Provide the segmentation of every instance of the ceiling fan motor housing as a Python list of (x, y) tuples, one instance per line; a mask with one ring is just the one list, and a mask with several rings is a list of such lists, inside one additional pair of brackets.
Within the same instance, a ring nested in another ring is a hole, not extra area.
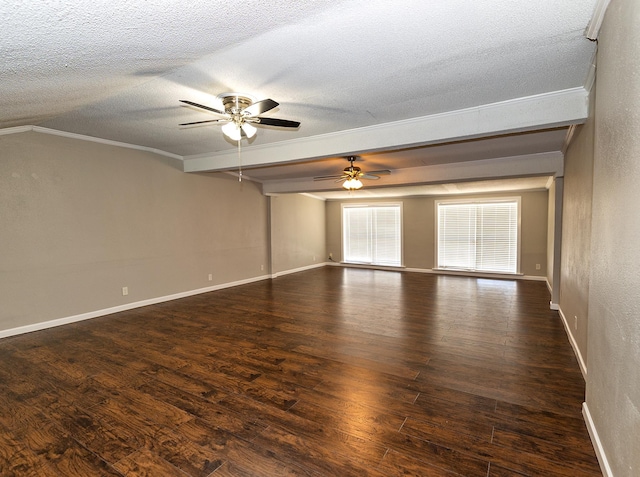
[(354, 166), (353, 163), (356, 159), (356, 158), (352, 156), (347, 158), (347, 159), (350, 163), (350, 165), (344, 169), (345, 174), (349, 176), (354, 178), (361, 173), (361, 168), (357, 166)]
[(219, 97), (223, 105), (226, 112), (230, 114), (235, 114), (239, 113), (249, 106), (254, 103), (253, 99), (247, 96), (230, 93), (220, 94)]
[(344, 169), (344, 172), (350, 175), (354, 175), (360, 173), (362, 169), (357, 166), (349, 166)]

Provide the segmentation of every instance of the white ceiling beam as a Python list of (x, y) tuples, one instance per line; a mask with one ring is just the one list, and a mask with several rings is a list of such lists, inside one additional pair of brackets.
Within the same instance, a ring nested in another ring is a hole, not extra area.
[[(242, 150), (242, 163), (245, 168), (320, 158), (428, 145), (512, 133), (551, 128), (583, 123), (588, 115), (588, 93), (583, 87), (579, 87), (460, 110), (395, 122), (257, 146), (245, 146)], [(238, 168), (238, 152), (234, 149), (219, 153), (184, 157), (184, 172), (220, 171)]]
[[(383, 176), (377, 181), (365, 180), (365, 188), (398, 186), (478, 180), (535, 176), (563, 176), (563, 154), (559, 152), (544, 153), (443, 164), (393, 170), (389, 176)], [(339, 189), (340, 185), (331, 180), (323, 181), (315, 181), (311, 178), (300, 180), (267, 181), (262, 184), (263, 194), (268, 195), (286, 193), (332, 191)]]

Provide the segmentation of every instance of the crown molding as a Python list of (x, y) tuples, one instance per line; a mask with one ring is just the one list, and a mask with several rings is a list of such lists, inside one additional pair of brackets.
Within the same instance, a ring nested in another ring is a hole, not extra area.
[(553, 176), (549, 176), (549, 177), (545, 186), (545, 189), (549, 190), (551, 187), (553, 183), (555, 178)]
[(604, 19), (607, 8), (611, 0), (597, 0), (591, 19), (586, 29), (584, 34), (589, 40), (596, 41), (598, 37), (600, 28)]
[(596, 74), (597, 66), (596, 68), (597, 56), (597, 47), (595, 51), (591, 61), (585, 82), (585, 90), (590, 94), (595, 84), (596, 78)]
[(562, 154), (565, 155), (576, 131), (577, 126), (575, 125), (571, 125), (567, 131), (563, 145), (562, 150)]
[(153, 148), (110, 140), (96, 137), (52, 129), (39, 126), (30, 125), (0, 129), (0, 135), (5, 135), (29, 132), (35, 132), (90, 142), (130, 149), (138, 150), (152, 153), (182, 161), (184, 158), (182, 156)]
[(2, 135), (6, 135), (15, 134), (33, 131), (33, 126), (27, 125), (29, 126), (20, 126), (1, 129), (0, 130), (0, 136)]

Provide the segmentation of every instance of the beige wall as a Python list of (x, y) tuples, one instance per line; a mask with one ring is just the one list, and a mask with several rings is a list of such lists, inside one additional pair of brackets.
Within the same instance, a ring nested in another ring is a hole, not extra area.
[(325, 228), (326, 219), (324, 201), (313, 198), (300, 194), (287, 194), (270, 197), (271, 256), (272, 262), (271, 272), (275, 274), (311, 266), (325, 262), (326, 257)]
[(588, 311), (588, 371), (586, 403), (612, 471), (616, 477), (640, 476), (640, 206), (640, 27), (640, 3), (636, 0), (613, 0), (609, 5), (599, 37), (596, 83), (594, 156), (590, 272)]
[[(172, 160), (150, 153), (33, 132), (0, 136), (0, 304), (0, 331), (216, 285), (258, 277), (265, 274), (259, 267), (268, 265), (267, 201), (255, 184), (226, 175), (186, 174), (171, 165)], [(122, 296), (122, 286), (129, 287), (129, 296)]]
[[(403, 242), (404, 264), (406, 268), (429, 269), (435, 267), (435, 201), (441, 199), (453, 199), (452, 195), (444, 197), (431, 197), (382, 199), (377, 202), (403, 202)], [(535, 191), (533, 192), (515, 192), (485, 195), (465, 195), (464, 198), (498, 197), (521, 196), (522, 227), (521, 258), (521, 270), (524, 275), (546, 277), (547, 206), (547, 191)], [(353, 200), (349, 201), (327, 201), (327, 252), (332, 253), (335, 261), (342, 261), (341, 238), (341, 203), (346, 202), (376, 202), (371, 200)], [(536, 271), (536, 264), (540, 264), (541, 269)]]
[(590, 116), (585, 124), (577, 127), (565, 155), (564, 198), (563, 209), (561, 269), (560, 308), (565, 318), (584, 366), (587, 362), (588, 305), (591, 239), (592, 186), (593, 182), (593, 153), (595, 89), (590, 96)]

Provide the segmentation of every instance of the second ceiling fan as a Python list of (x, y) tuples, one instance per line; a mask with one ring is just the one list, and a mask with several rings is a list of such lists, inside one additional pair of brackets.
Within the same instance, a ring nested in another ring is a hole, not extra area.
[(350, 165), (344, 169), (341, 175), (320, 176), (314, 177), (314, 181), (329, 180), (333, 179), (337, 182), (342, 182), (345, 189), (350, 190), (356, 190), (362, 188), (364, 183), (359, 179), (378, 180), (381, 175), (388, 175), (392, 172), (389, 170), (379, 170), (367, 172), (363, 172), (360, 167), (354, 166), (355, 156), (350, 156), (346, 158), (349, 161)]

